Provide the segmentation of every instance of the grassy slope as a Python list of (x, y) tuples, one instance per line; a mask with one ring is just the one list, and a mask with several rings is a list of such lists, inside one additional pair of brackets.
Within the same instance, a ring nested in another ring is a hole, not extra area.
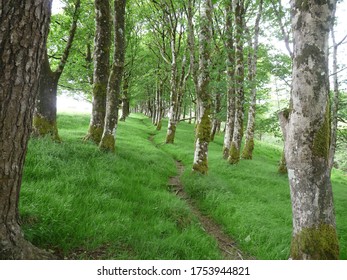
[[(204, 177), (191, 174), (191, 168), (194, 145), (194, 126), (183, 123), (179, 124), (174, 145), (163, 145), (166, 123), (163, 124), (163, 130), (154, 137), (159, 149), (155, 148), (148, 140), (149, 133), (157, 133), (148, 119), (135, 114), (125, 123), (120, 123), (117, 138), (117, 151), (115, 155), (100, 153), (94, 144), (80, 142), (88, 127), (88, 116), (71, 116), (63, 115), (59, 117), (60, 133), (65, 142), (61, 144), (55, 144), (46, 139), (30, 141), (21, 196), (21, 213), (27, 238), (41, 247), (54, 248), (71, 256), (72, 252), (86, 250), (85, 258), (150, 259), (215, 259), (220, 257), (215, 241), (206, 235), (183, 202), (167, 191), (167, 179), (176, 172), (172, 158), (168, 154), (177, 159), (182, 160), (187, 168), (182, 179), (186, 189), (204, 213), (213, 217), (227, 232), (231, 234), (242, 248), (259, 259), (288, 259), (291, 230), (291, 216), (290, 199), (287, 177), (276, 174), (276, 166), (281, 152), (272, 146), (257, 142), (253, 161), (242, 161), (236, 166), (231, 166), (221, 159), (222, 136), (217, 136), (215, 142), (210, 144), (209, 160), (210, 168), (209, 175)], [(338, 228), (341, 246), (341, 258), (347, 259), (347, 223), (344, 218), (347, 213), (347, 203), (346, 176), (336, 171), (333, 178)]]
[[(199, 205), (202, 211), (211, 216), (223, 226), (224, 230), (236, 239), (241, 248), (259, 259), (288, 259), (292, 227), (290, 196), (287, 177), (277, 174), (277, 166), (282, 152), (276, 147), (265, 143), (256, 142), (253, 160), (249, 161), (243, 160), (236, 166), (230, 165), (225, 161), (221, 159), (223, 140), (223, 135), (216, 136), (215, 141), (209, 145), (209, 175), (204, 177), (191, 173), (194, 137), (193, 126), (185, 123), (180, 123), (176, 135), (176, 141), (174, 145), (162, 145), (161, 148), (182, 161), (187, 166), (183, 181), (186, 189)], [(347, 214), (347, 176), (339, 171), (333, 171), (333, 184), (338, 231), (341, 251), (340, 255), (341, 259), (347, 259), (347, 222), (345, 218)], [(165, 131), (161, 131), (154, 140), (159, 144), (163, 142)]]
[(215, 241), (203, 231), (184, 203), (167, 191), (168, 177), (176, 172), (174, 160), (154, 147), (148, 140), (148, 131), (139, 118), (131, 118), (126, 123), (120, 122), (117, 139), (117, 155), (101, 153), (93, 143), (82, 143), (81, 139), (87, 131), (89, 116), (59, 116), (60, 134), (64, 142), (61, 144), (51, 143), (49, 139), (31, 140), (27, 157), (21, 195), (21, 211), (26, 237), (39, 247), (52, 248), (70, 257), (78, 252), (80, 258), (150, 259), (220, 259), (220, 255)]

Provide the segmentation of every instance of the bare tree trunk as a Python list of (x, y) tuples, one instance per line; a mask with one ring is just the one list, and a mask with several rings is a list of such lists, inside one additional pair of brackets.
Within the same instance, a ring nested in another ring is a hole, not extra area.
[(233, 10), (233, 2), (234, 1), (230, 0), (226, 6), (226, 35), (227, 65), (227, 116), (225, 129), (223, 149), (223, 158), (226, 159), (229, 157), (231, 144), (234, 130), (235, 114), (235, 77), (234, 79), (235, 71), (235, 55), (234, 42), (233, 35), (234, 37), (232, 12)]
[(239, 162), (240, 158), (240, 152), (243, 135), (244, 108), (244, 70), (243, 47), (243, 35), (245, 10), (244, 7), (244, 0), (235, 1), (235, 10), (235, 38), (236, 49), (235, 56), (236, 60), (235, 79), (235, 121), (234, 125), (233, 138), (230, 149), (228, 160), (229, 164), (235, 164)]
[(61, 140), (58, 134), (57, 123), (56, 117), (57, 113), (56, 103), (58, 82), (66, 64), (74, 38), (76, 31), (79, 14), (80, 0), (76, 0), (74, 12), (68, 40), (67, 41), (65, 49), (58, 66), (54, 73), (51, 69), (47, 53), (46, 54), (41, 74), (40, 81), (39, 92), (35, 109), (33, 121), (33, 136), (40, 136), (51, 135), (52, 139), (57, 141)]
[(96, 145), (100, 143), (103, 131), (106, 111), (106, 100), (107, 86), (110, 69), (111, 28), (110, 1), (97, 0), (95, 1), (96, 27), (94, 42), (94, 64), (93, 85), (93, 89), (92, 112), (88, 132), (85, 138), (87, 140), (92, 140)]
[(101, 150), (113, 152), (115, 151), (115, 139), (118, 121), (118, 109), (123, 72), (125, 56), (125, 12), (126, 0), (114, 0), (114, 39), (115, 50), (114, 51), (114, 60), (109, 78), (107, 90), (106, 111), (103, 134), (99, 146)]
[[(249, 81), (251, 88), (251, 103), (249, 109), (248, 115), (248, 119), (246, 133), (246, 139), (244, 148), (241, 157), (244, 159), (252, 159), (254, 144), (255, 119), (256, 111), (256, 102), (257, 90), (256, 81), (258, 49), (259, 26), (262, 14), (263, 0), (260, 0), (259, 4), (259, 8), (254, 27), (255, 32), (254, 36), (254, 40), (253, 47), (250, 64), (249, 75)], [(252, 39), (251, 41), (250, 48), (252, 43)]]
[(130, 72), (129, 74), (125, 76), (123, 83), (122, 96), (123, 94), (122, 103), (122, 114), (120, 118), (121, 121), (125, 121), (125, 119), (129, 116), (130, 112), (130, 101), (129, 88)]
[(291, 258), (296, 259), (339, 259), (339, 246), (336, 231), (332, 189), (328, 164), (330, 133), (329, 108), (328, 49), (328, 37), (333, 17), (333, 10), (335, 6), (335, 0), (325, 1), (300, 2), (292, 0), (291, 2), (294, 45), (292, 96), (293, 105), (287, 123), (280, 124), (285, 130), (285, 148), (291, 196), (293, 217), (293, 234), (291, 248)]
[(0, 6), (0, 66), (0, 175), (0, 259), (45, 259), (53, 257), (40, 250), (24, 239), (23, 233), (20, 226), (18, 206), (21, 184), (23, 168), (32, 122), (35, 100), (38, 89), (41, 66), (44, 60), (45, 50), (50, 18), (51, 1), (39, 0), (35, 1), (27, 0), (16, 0), (12, 1), (1, 1)]
[[(214, 114), (213, 118), (212, 125), (210, 140), (213, 141), (214, 141), (215, 134), (220, 131), (220, 125), (221, 121), (219, 115), (219, 114), (221, 110), (221, 93), (217, 87), (215, 95), (214, 110)], [(217, 78), (217, 82), (220, 82), (221, 78), (221, 73), (222, 71), (220, 70)]]
[(193, 171), (203, 174), (206, 174), (208, 170), (208, 145), (210, 141), (211, 122), (210, 118), (211, 110), (211, 98), (208, 90), (210, 78), (210, 56), (211, 50), (210, 42), (212, 38), (212, 16), (213, 8), (211, 0), (204, 0), (202, 6), (199, 39), (199, 70), (198, 83), (197, 102), (197, 106), (199, 109), (199, 118), (197, 121), (197, 126), (194, 158), (193, 167)]

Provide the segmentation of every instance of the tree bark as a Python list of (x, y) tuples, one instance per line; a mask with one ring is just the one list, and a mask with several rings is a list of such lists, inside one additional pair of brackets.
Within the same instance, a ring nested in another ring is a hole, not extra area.
[(114, 32), (115, 36), (114, 41), (115, 48), (114, 55), (114, 60), (109, 78), (107, 90), (106, 111), (104, 127), (103, 134), (99, 146), (101, 150), (113, 152), (115, 151), (115, 139), (118, 121), (118, 109), (121, 85), (123, 73), (125, 56), (125, 12), (126, 0), (114, 0), (114, 9), (115, 13), (114, 18)]
[(34, 246), (24, 239), (19, 220), (18, 204), (21, 184), (24, 161), (31, 129), (34, 106), (39, 83), (39, 77), (45, 53), (46, 41), (50, 19), (51, 1), (39, 0), (35, 1), (27, 0), (1, 1), (0, 6), (0, 84), (0, 204), (0, 259), (44, 259), (53, 257)]
[(229, 157), (231, 144), (234, 130), (235, 114), (235, 60), (235, 53), (234, 42), (233, 35), (234, 37), (232, 13), (233, 9), (233, 0), (229, 0), (226, 9), (226, 39), (227, 61), (227, 116), (225, 130), (223, 148), (223, 158), (226, 159)]
[[(258, 48), (259, 26), (262, 14), (263, 0), (260, 0), (259, 4), (259, 8), (254, 27), (254, 31), (255, 29), (253, 48), (250, 61), (249, 74), (248, 76), (251, 89), (251, 103), (249, 109), (248, 115), (248, 119), (246, 133), (246, 139), (244, 148), (241, 157), (243, 159), (252, 159), (254, 146), (255, 117), (256, 115), (256, 103), (257, 91), (256, 80), (257, 68)], [(252, 46), (252, 39), (251, 44)]]
[(235, 164), (239, 162), (240, 158), (240, 152), (243, 135), (244, 108), (244, 70), (243, 47), (243, 35), (245, 10), (244, 7), (244, 0), (236, 0), (234, 5), (235, 11), (235, 43), (236, 47), (235, 56), (236, 61), (235, 78), (235, 120), (234, 125), (233, 138), (230, 149), (228, 160), (229, 164)]
[(285, 148), (291, 196), (293, 217), (293, 234), (291, 248), (291, 258), (296, 259), (339, 259), (339, 246), (336, 231), (332, 189), (328, 164), (330, 133), (329, 106), (328, 51), (328, 36), (332, 21), (333, 9), (335, 9), (335, 1), (297, 1), (291, 0), (294, 47), (292, 97), (293, 105), (286, 126)]
[(210, 57), (211, 49), (210, 42), (212, 38), (212, 16), (213, 8), (211, 0), (205, 0), (202, 4), (199, 40), (199, 70), (198, 83), (197, 102), (197, 106), (199, 109), (199, 118), (197, 121), (197, 127), (195, 145), (195, 149), (193, 165), (193, 171), (202, 174), (206, 174), (208, 170), (208, 147), (210, 140), (211, 122), (210, 118), (211, 110), (211, 97), (208, 90), (210, 79)]
[(125, 119), (129, 116), (130, 112), (130, 103), (129, 86), (129, 82), (131, 74), (130, 72), (129, 74), (124, 77), (124, 80), (122, 90), (122, 114), (120, 118), (121, 121), (125, 121)]
[(80, 4), (80, 0), (76, 0), (72, 23), (71, 26), (68, 39), (62, 56), (56, 70), (52, 72), (50, 65), (47, 53), (46, 53), (43, 67), (42, 68), (40, 79), (39, 93), (37, 99), (33, 121), (33, 135), (43, 137), (41, 136), (50, 135), (55, 142), (61, 140), (58, 134), (57, 123), (57, 110), (56, 106), (57, 100), (57, 92), (58, 82), (66, 64), (77, 28), (78, 15)]
[(109, 1), (99, 0), (95, 0), (96, 28), (94, 42), (94, 64), (93, 85), (93, 89), (92, 112), (88, 132), (85, 138), (87, 140), (92, 140), (96, 145), (100, 143), (103, 131), (106, 111), (106, 99), (107, 87), (110, 69), (110, 58), (111, 36), (111, 24), (110, 5)]

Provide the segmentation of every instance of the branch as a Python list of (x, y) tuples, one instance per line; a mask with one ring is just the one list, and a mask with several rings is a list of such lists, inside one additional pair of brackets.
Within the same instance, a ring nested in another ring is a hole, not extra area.
[(74, 10), (73, 17), (73, 21), (70, 29), (69, 36), (65, 49), (62, 56), (59, 64), (55, 72), (56, 74), (60, 76), (63, 71), (64, 68), (68, 58), (71, 47), (73, 42), (77, 27), (77, 23), (79, 15), (78, 11), (80, 6), (81, 0), (76, 0), (75, 8)]

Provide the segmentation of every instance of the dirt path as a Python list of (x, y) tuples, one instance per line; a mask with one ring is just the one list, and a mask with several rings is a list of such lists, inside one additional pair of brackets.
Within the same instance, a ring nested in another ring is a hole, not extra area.
[[(177, 175), (169, 178), (168, 185), (173, 193), (181, 199), (185, 201), (188, 206), (193, 214), (197, 217), (204, 231), (215, 238), (218, 244), (218, 246), (225, 260), (233, 260), (252, 259), (249, 257), (242, 253), (237, 247), (235, 241), (225, 234), (221, 228), (214, 220), (209, 217), (205, 215), (195, 206), (194, 202), (190, 199), (189, 195), (185, 192), (184, 187), (181, 181), (181, 177), (184, 171), (184, 165), (180, 161), (176, 160)], [(152, 143), (158, 148), (153, 141), (154, 136), (155, 135), (151, 134), (148, 139)]]

